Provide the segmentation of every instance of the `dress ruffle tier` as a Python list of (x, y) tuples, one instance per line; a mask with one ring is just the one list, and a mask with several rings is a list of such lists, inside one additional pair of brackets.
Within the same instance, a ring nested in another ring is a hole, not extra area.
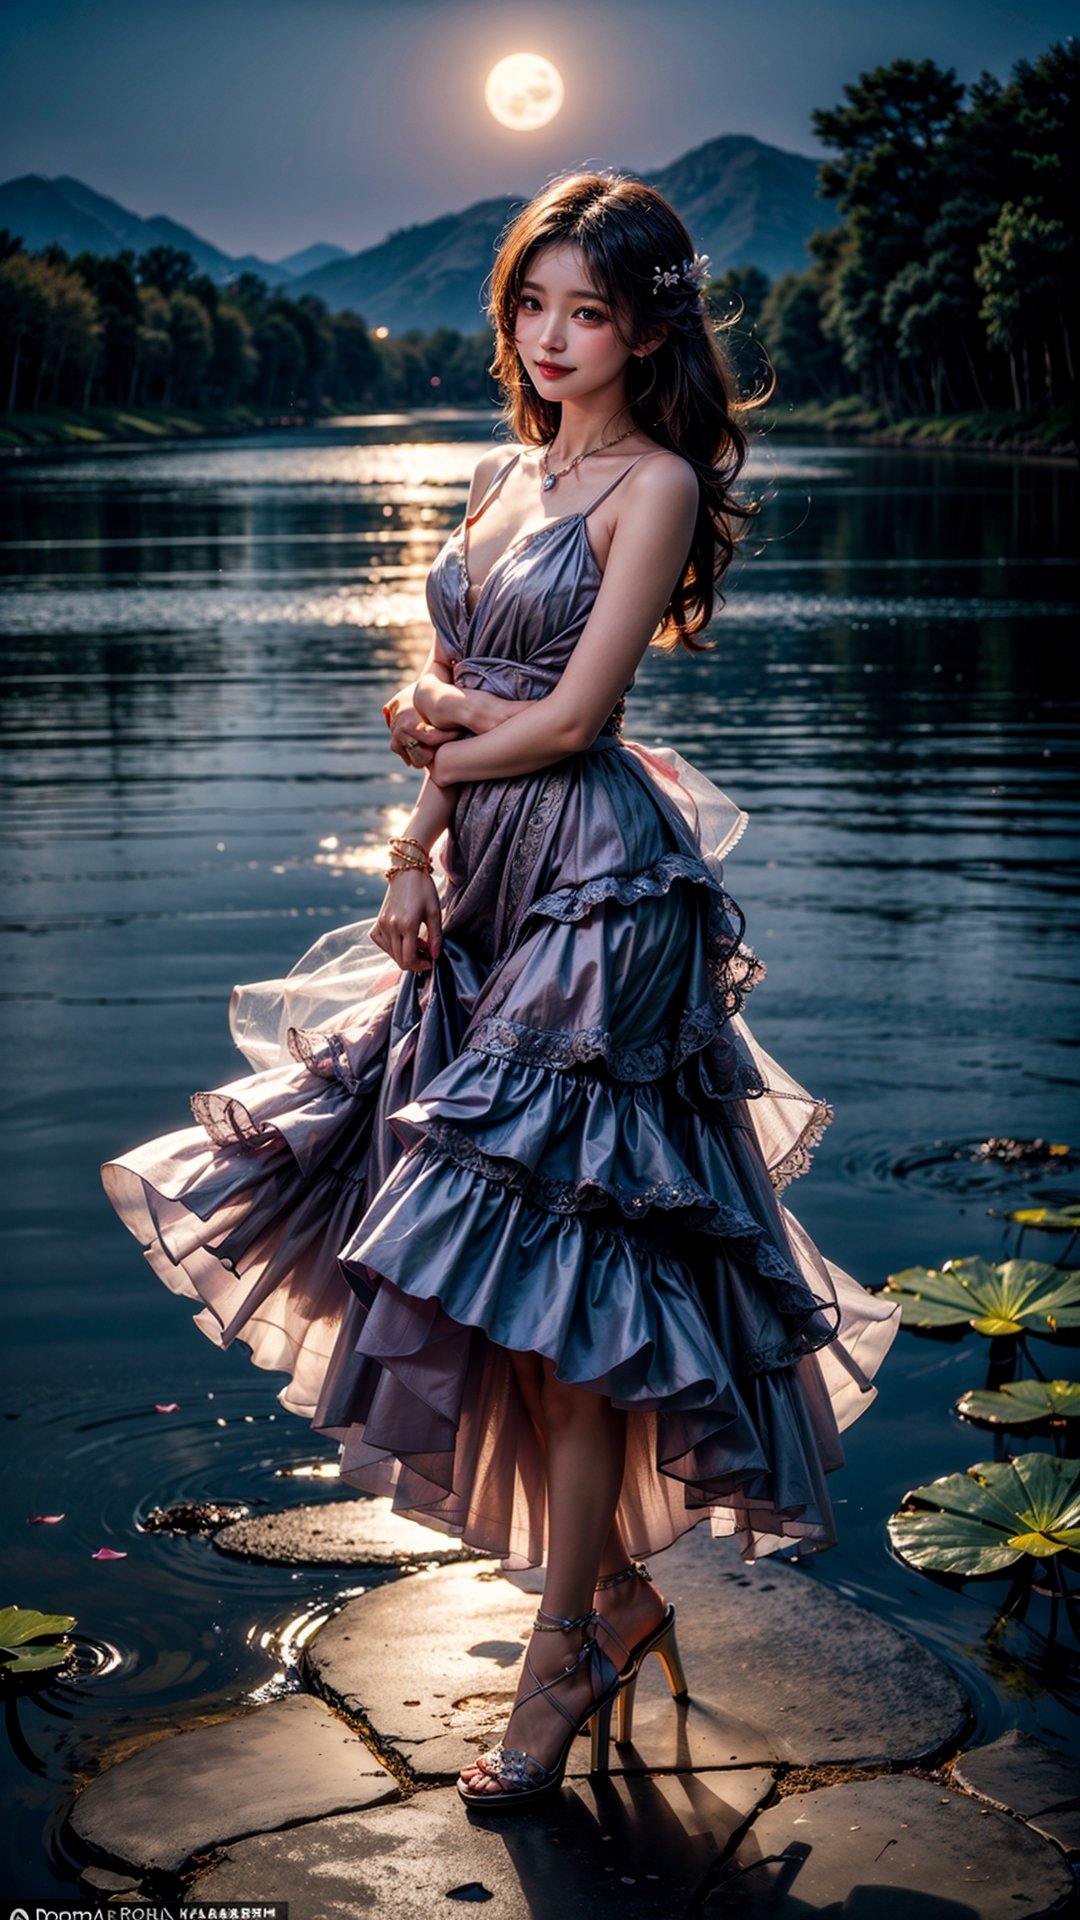
[[(191, 1101), (196, 1124), (122, 1155), (101, 1170), (109, 1198), (166, 1286), (201, 1303), (195, 1324), (220, 1347), (242, 1338), (255, 1365), (289, 1374), (278, 1400), (339, 1443), (341, 1478), (518, 1569), (543, 1563), (548, 1535), (543, 1461), (510, 1353), (547, 1355), (560, 1379), (608, 1396), (627, 1413), (627, 1461), (618, 1516), (633, 1554), (657, 1553), (698, 1521), (736, 1538), (747, 1561), (790, 1543), (822, 1549), (837, 1538), (825, 1478), (844, 1463), (840, 1434), (872, 1401), (873, 1379), (898, 1329), (897, 1310), (824, 1258), (780, 1199), (832, 1116), (758, 1047), (739, 1010), (763, 968), (742, 942), (743, 916), (724, 888), (721, 862), (746, 818), (679, 755), (624, 742), (526, 780), (471, 788), (443, 848), (444, 946), (431, 975), (403, 974), (370, 939), (370, 920), (334, 930), (308, 951), (286, 979), (234, 989), (230, 1027), (253, 1072)], [(598, 871), (597, 845), (622, 853), (622, 865)]]

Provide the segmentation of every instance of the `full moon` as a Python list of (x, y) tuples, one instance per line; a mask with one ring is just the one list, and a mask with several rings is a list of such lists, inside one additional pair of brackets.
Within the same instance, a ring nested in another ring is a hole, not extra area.
[(564, 97), (563, 80), (557, 68), (543, 56), (527, 53), (519, 53), (504, 57), (489, 71), (485, 85), (485, 101), (494, 118), (503, 125), (514, 130), (533, 130), (549, 123), (561, 108)]

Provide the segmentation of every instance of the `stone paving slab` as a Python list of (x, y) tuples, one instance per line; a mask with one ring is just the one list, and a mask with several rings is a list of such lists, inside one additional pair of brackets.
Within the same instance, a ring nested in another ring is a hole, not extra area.
[(1072, 1855), (1080, 1855), (1080, 1762), (1075, 1755), (1056, 1750), (1020, 1729), (1010, 1729), (995, 1741), (962, 1754), (950, 1769), (954, 1781), (997, 1807), (1012, 1811)]
[[(612, 1769), (631, 1771), (766, 1765), (781, 1760), (796, 1764), (910, 1764), (955, 1747), (972, 1717), (967, 1697), (952, 1671), (917, 1641), (796, 1569), (766, 1560), (746, 1568), (731, 1541), (715, 1540), (701, 1525), (652, 1562), (653, 1577), (678, 1608), (678, 1635), (692, 1699), (686, 1706), (672, 1703), (658, 1659), (647, 1659), (638, 1683), (633, 1746), (617, 1750)], [(317, 1691), (372, 1726), (380, 1740), (423, 1779), (453, 1778), (467, 1756), (500, 1736), (508, 1714), (536, 1600), (490, 1561), (412, 1575), (350, 1603), (312, 1638), (304, 1654), (304, 1671)], [(584, 1740), (573, 1773), (588, 1765)]]
[(363, 1596), (363, 1608), (351, 1601), (316, 1633), (303, 1651), (301, 1672), (321, 1694), (372, 1728), (381, 1743), (425, 1777), (454, 1777), (472, 1751), (492, 1738), (512, 1703), (524, 1643), (537, 1601), (502, 1578), (494, 1561), (417, 1573)]
[(91, 1865), (82, 1869), (79, 1880), (79, 1890), (108, 1898), (116, 1894), (139, 1893), (141, 1878), (130, 1873), (118, 1873), (106, 1868)]
[[(647, 1660), (638, 1688), (634, 1746), (612, 1749), (612, 1776), (600, 1782), (588, 1777), (588, 1741), (577, 1741), (562, 1795), (546, 1810), (514, 1816), (467, 1812), (455, 1793), (432, 1788), (405, 1799), (347, 1720), (370, 1723), (394, 1768), (403, 1759), (426, 1781), (453, 1779), (466, 1757), (502, 1733), (543, 1573), (504, 1576), (492, 1560), (413, 1572), (350, 1603), (315, 1635), (304, 1652), (304, 1676), (345, 1718), (311, 1695), (296, 1695), (146, 1744), (110, 1766), (82, 1791), (69, 1818), (73, 1833), (92, 1855), (118, 1868), (175, 1873), (213, 1847), (228, 1846), (230, 1864), (292, 1862), (318, 1879), (321, 1916), (323, 1880), (342, 1885), (343, 1912), (414, 1912), (431, 1896), (433, 1854), (458, 1877), (439, 1896), (487, 1904), (483, 1877), (503, 1873), (503, 1911), (528, 1913), (536, 1833), (548, 1836), (540, 1853), (578, 1862), (567, 1883), (565, 1920), (596, 1912), (597, 1887), (608, 1885), (596, 1850), (625, 1842), (635, 1863), (617, 1877), (623, 1896), (640, 1885), (635, 1914), (671, 1916), (673, 1890), (697, 1887), (732, 1835), (771, 1789), (771, 1764), (908, 1764), (956, 1747), (971, 1714), (966, 1695), (948, 1668), (910, 1637), (801, 1572), (770, 1559), (748, 1569), (731, 1541), (716, 1541), (702, 1525), (653, 1562), (655, 1577), (679, 1608), (679, 1636), (692, 1695), (689, 1705), (672, 1703), (658, 1660)], [(213, 1892), (284, 1898), (280, 1888), (213, 1882)], [(1009, 1831), (1044, 1850), (1049, 1843), (1011, 1819)], [(975, 1820), (1004, 1818), (960, 1794)], [(356, 1833), (340, 1853), (346, 1819)], [(676, 1863), (652, 1879), (670, 1850)]]
[(176, 1871), (197, 1851), (253, 1833), (271, 1831), (295, 1822), (373, 1805), (398, 1796), (398, 1786), (351, 1728), (319, 1702), (299, 1693), (210, 1725), (193, 1727), (152, 1742), (100, 1773), (79, 1795), (69, 1815), (70, 1828), (87, 1849), (129, 1869)]
[(703, 1920), (798, 1920), (811, 1916), (842, 1914), (845, 1920), (1027, 1920), (1057, 1912), (1074, 1895), (1073, 1875), (1060, 1851), (1018, 1821), (921, 1777), (899, 1774), (848, 1782), (802, 1794), (790, 1794), (761, 1813), (725, 1865), (703, 1908)]
[(702, 1523), (649, 1563), (656, 1582), (678, 1608), (678, 1635), (690, 1689), (743, 1721), (768, 1727), (782, 1757), (795, 1764), (912, 1765), (955, 1750), (973, 1716), (969, 1697), (954, 1671), (913, 1636), (837, 1592), (815, 1574), (770, 1557), (746, 1566), (731, 1539), (715, 1539)]
[(390, 1499), (359, 1497), (350, 1500), (309, 1504), (241, 1519), (222, 1526), (212, 1535), (213, 1545), (222, 1552), (254, 1562), (295, 1566), (398, 1566), (420, 1562), (444, 1564), (478, 1559), (484, 1556), (454, 1538), (393, 1513)]
[(742, 1770), (687, 1776), (576, 1782), (553, 1798), (551, 1805), (500, 1817), (466, 1809), (453, 1788), (426, 1789), (396, 1806), (319, 1822), (284, 1834), (260, 1836), (229, 1847), (227, 1858), (197, 1875), (188, 1897), (205, 1901), (287, 1899), (297, 1920), (353, 1920), (363, 1914), (400, 1920), (427, 1920), (477, 1904), (495, 1920), (676, 1920), (737, 1831), (772, 1788), (767, 1771)]
[[(302, 1671), (319, 1693), (370, 1727), (394, 1764), (402, 1760), (421, 1780), (454, 1780), (465, 1760), (500, 1737), (508, 1717), (536, 1604), (535, 1594), (522, 1594), (499, 1574), (496, 1562), (479, 1567), (444, 1569), (409, 1577), (347, 1606), (321, 1629), (304, 1651)], [(702, 1699), (673, 1703), (658, 1660), (649, 1659), (640, 1678), (634, 1707), (634, 1745), (611, 1749), (612, 1772), (767, 1764), (779, 1754), (769, 1730)], [(582, 1737), (566, 1769), (571, 1777), (588, 1774), (589, 1743)]]

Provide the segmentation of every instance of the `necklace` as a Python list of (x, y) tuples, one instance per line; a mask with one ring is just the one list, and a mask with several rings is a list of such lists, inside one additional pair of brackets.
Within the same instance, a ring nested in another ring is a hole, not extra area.
[(542, 490), (546, 492), (551, 490), (556, 486), (557, 480), (572, 471), (585, 458), (618, 444), (636, 430), (636, 422), (621, 434), (608, 441), (602, 442), (578, 455), (568, 465), (553, 472), (548, 469), (548, 447), (543, 448), (542, 461), (545, 477), (542, 483)]

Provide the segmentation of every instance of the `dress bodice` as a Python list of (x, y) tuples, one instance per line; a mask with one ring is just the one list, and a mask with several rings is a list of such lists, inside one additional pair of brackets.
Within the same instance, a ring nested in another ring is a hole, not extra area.
[[(592, 512), (638, 463), (635, 459), (582, 509), (559, 516), (511, 540), (480, 583), (468, 580), (466, 544), (468, 529), (486, 509), (506, 475), (522, 456), (520, 448), (499, 470), (474, 513), (463, 518), (438, 553), (427, 576), (426, 595), (430, 617), (446, 653), (450, 656), (455, 684), (484, 689), (506, 699), (542, 698), (555, 688), (591, 611), (603, 574), (588, 538), (587, 521)], [(609, 733), (621, 730), (622, 698), (602, 731)], [(469, 586), (480, 587), (472, 611), (468, 607)]]

